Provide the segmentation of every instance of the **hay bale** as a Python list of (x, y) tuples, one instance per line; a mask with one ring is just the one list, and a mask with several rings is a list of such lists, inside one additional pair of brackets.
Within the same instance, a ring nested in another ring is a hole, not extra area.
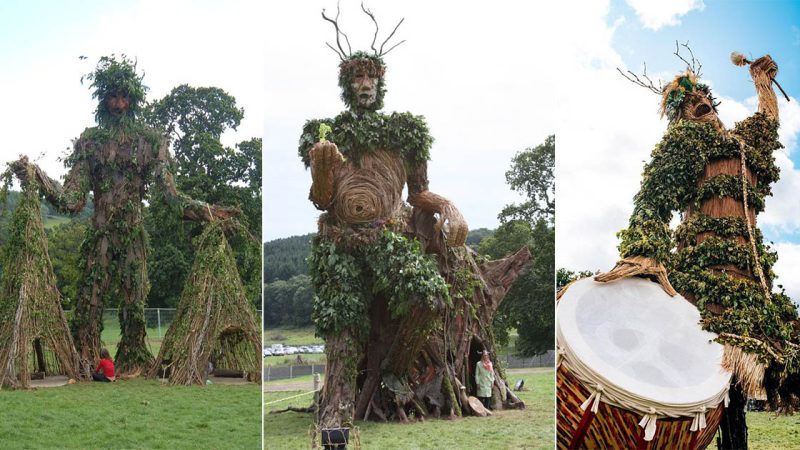
[(205, 230), (195, 241), (197, 251), (192, 270), (186, 282), (176, 311), (176, 315), (165, 336), (159, 355), (149, 373), (150, 378), (166, 374), (170, 384), (177, 385), (204, 384), (209, 373), (209, 361), (216, 368), (244, 371), (252, 382), (260, 378), (261, 368), (260, 333), (253, 306), (247, 301), (233, 253), (224, 233), (225, 226), (230, 224), (230, 220), (207, 223)]

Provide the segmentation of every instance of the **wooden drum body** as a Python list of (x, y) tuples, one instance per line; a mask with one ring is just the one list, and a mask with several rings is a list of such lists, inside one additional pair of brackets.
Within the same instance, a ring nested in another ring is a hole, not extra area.
[(670, 297), (655, 283), (640, 278), (630, 278), (608, 283), (599, 283), (589, 279), (580, 280), (568, 288), (559, 301), (556, 327), (558, 344), (557, 399), (557, 442), (560, 449), (578, 448), (603, 449), (702, 449), (710, 444), (721, 419), (731, 375), (721, 368), (722, 346), (713, 341), (715, 335), (702, 330), (698, 310), (680, 296)]

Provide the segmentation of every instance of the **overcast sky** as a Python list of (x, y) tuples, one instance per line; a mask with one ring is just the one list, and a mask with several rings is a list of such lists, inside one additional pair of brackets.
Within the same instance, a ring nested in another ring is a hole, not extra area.
[[(515, 152), (542, 143), (547, 135), (555, 133), (556, 65), (557, 46), (553, 46), (560, 27), (548, 5), (541, 2), (435, 2), (425, 1), (385, 2), (371, 1), (366, 4), (376, 16), (380, 27), (379, 44), (402, 16), (406, 18), (391, 42), (407, 41), (385, 56), (387, 92), (384, 111), (406, 111), (425, 116), (435, 141), (432, 149), (429, 173), (431, 191), (453, 200), (472, 229), (498, 226), (497, 215), (504, 205), (519, 199), (506, 185), (504, 175)], [(264, 233), (267, 240), (315, 231), (318, 212), (307, 199), (311, 179), (297, 155), (297, 144), (303, 124), (310, 118), (333, 117), (344, 109), (337, 84), (339, 57), (324, 44), (336, 38), (332, 25), (321, 18), (321, 8), (326, 7), (330, 16), (335, 15), (336, 1), (273, 2), (263, 28), (267, 35), (264, 199)], [(341, 0), (340, 24), (355, 50), (369, 50), (374, 31), (372, 21), (361, 11), (358, 0)]]
[[(4, 87), (0, 116), (4, 137), (0, 151), (0, 164), (4, 165), (24, 154), (37, 161), (54, 178), (64, 174), (63, 164), (58, 160), (86, 127), (95, 125), (93, 112), (96, 106), (88, 86), (80, 83), (81, 76), (93, 70), (99, 57), (113, 53), (127, 55), (138, 60), (138, 68), (145, 72), (144, 84), (150, 87), (149, 99), (160, 99), (173, 88), (185, 82), (193, 86), (216, 86), (230, 93), (245, 110), (245, 117), (237, 132), (226, 133), (222, 140), (228, 146), (263, 134), (264, 89), (263, 78), (263, 13), (255, 2), (230, 1), (222, 2), (178, 1), (86, 1), (66, 2), (0, 1), (0, 86)], [(81, 55), (88, 56), (87, 60), (78, 60)]]
[(776, 273), (793, 298), (800, 298), (800, 186), (800, 152), (797, 145), (800, 128), (800, 109), (797, 102), (800, 84), (800, 8), (796, 2), (725, 2), (692, 0), (660, 2), (614, 0), (610, 2), (592, 2), (571, 16), (571, 26), (582, 32), (569, 34), (564, 46), (564, 86), (570, 86), (561, 100), (563, 107), (557, 135), (557, 265), (575, 270), (609, 270), (618, 258), (616, 232), (625, 227), (633, 207), (632, 198), (639, 188), (643, 166), (668, 124), (657, 115), (659, 97), (623, 79), (616, 71), (617, 66), (640, 73), (642, 62), (647, 62), (648, 73), (669, 80), (685, 67), (673, 54), (676, 39), (688, 42), (703, 65), (704, 79), (721, 101), (720, 116), (728, 128), (757, 110), (754, 88), (747, 69), (731, 65), (729, 56), (732, 51), (742, 52), (754, 59), (768, 52), (780, 67), (778, 79), (793, 99), (789, 103), (779, 96), (781, 118), (780, 139), (787, 148), (775, 154), (782, 178), (773, 188), (774, 196), (767, 199), (765, 211), (757, 219), (767, 241), (773, 241), (779, 253)]

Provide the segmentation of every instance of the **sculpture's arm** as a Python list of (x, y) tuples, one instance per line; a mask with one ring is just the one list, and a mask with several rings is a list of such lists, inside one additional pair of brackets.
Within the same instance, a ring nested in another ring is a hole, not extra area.
[(750, 73), (756, 89), (758, 98), (758, 111), (765, 114), (775, 121), (779, 121), (779, 115), (777, 101), (777, 97), (772, 85), (772, 81), (778, 73), (778, 66), (768, 54), (751, 63), (750, 68)]
[(34, 177), (47, 201), (61, 212), (74, 214), (82, 211), (85, 206), (90, 185), (88, 165), (86, 161), (78, 158), (73, 163), (65, 178), (63, 186), (58, 182), (52, 179), (38, 166), (29, 162), (27, 156), (22, 156), (20, 159), (10, 164), (11, 169), (23, 184), (28, 182), (30, 177)]
[(344, 163), (344, 158), (334, 143), (330, 142), (316, 142), (308, 152), (312, 179), (312, 184), (309, 195), (309, 199), (318, 210), (325, 210), (331, 205), (335, 191), (334, 180), (335, 171), (340, 165)]
[(197, 200), (195, 200), (177, 190), (172, 172), (170, 168), (171, 164), (167, 141), (163, 139), (159, 146), (154, 171), (154, 177), (156, 182), (163, 192), (166, 202), (172, 207), (177, 209), (181, 212), (184, 219), (195, 221), (211, 221), (217, 219), (228, 219), (239, 215), (240, 211), (238, 208), (213, 205)]
[(439, 214), (439, 220), (436, 225), (437, 232), (447, 223), (449, 229), (447, 235), (447, 241), (450, 246), (462, 246), (466, 240), (468, 232), (468, 225), (459, 211), (451, 201), (428, 190), (427, 165), (426, 161), (415, 162), (410, 169), (407, 177), (408, 193), (408, 202), (413, 206), (429, 212)]

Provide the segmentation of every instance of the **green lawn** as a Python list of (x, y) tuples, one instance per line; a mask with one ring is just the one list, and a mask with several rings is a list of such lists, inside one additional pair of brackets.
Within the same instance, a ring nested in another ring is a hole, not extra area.
[[(509, 371), (510, 382), (522, 377), (526, 382), (527, 391), (519, 393), (528, 407), (524, 410), (498, 411), (494, 416), (485, 418), (471, 417), (454, 420), (431, 420), (409, 424), (362, 422), (357, 424), (359, 430), (362, 447), (368, 449), (456, 449), (471, 448), (494, 449), (552, 449), (554, 441), (554, 372), (550, 370), (527, 370)], [(308, 432), (313, 420), (310, 414), (289, 412), (275, 415), (265, 413), (265, 447), (272, 450), (309, 448), (310, 444)], [(289, 405), (304, 407), (311, 403), (311, 395), (265, 406), (265, 411), (284, 408)], [(302, 391), (265, 393), (265, 403), (302, 393)]]
[(264, 345), (269, 346), (273, 344), (280, 343), (287, 345), (299, 345), (320, 344), (324, 343), (323, 339), (314, 335), (314, 326), (297, 328), (287, 327), (269, 328), (264, 331)]
[(260, 385), (228, 386), (222, 385), (200, 386), (163, 386), (157, 381), (137, 379), (112, 383), (83, 383), (58, 388), (40, 389), (29, 391), (0, 391), (2, 448), (50, 448), (73, 449), (81, 448), (152, 449), (199, 448), (209, 449), (236, 448), (257, 449), (260, 442)]
[(754, 450), (784, 450), (800, 448), (800, 415), (788, 416), (777, 416), (773, 413), (765, 412), (750, 412), (745, 415), (748, 426), (749, 449)]

